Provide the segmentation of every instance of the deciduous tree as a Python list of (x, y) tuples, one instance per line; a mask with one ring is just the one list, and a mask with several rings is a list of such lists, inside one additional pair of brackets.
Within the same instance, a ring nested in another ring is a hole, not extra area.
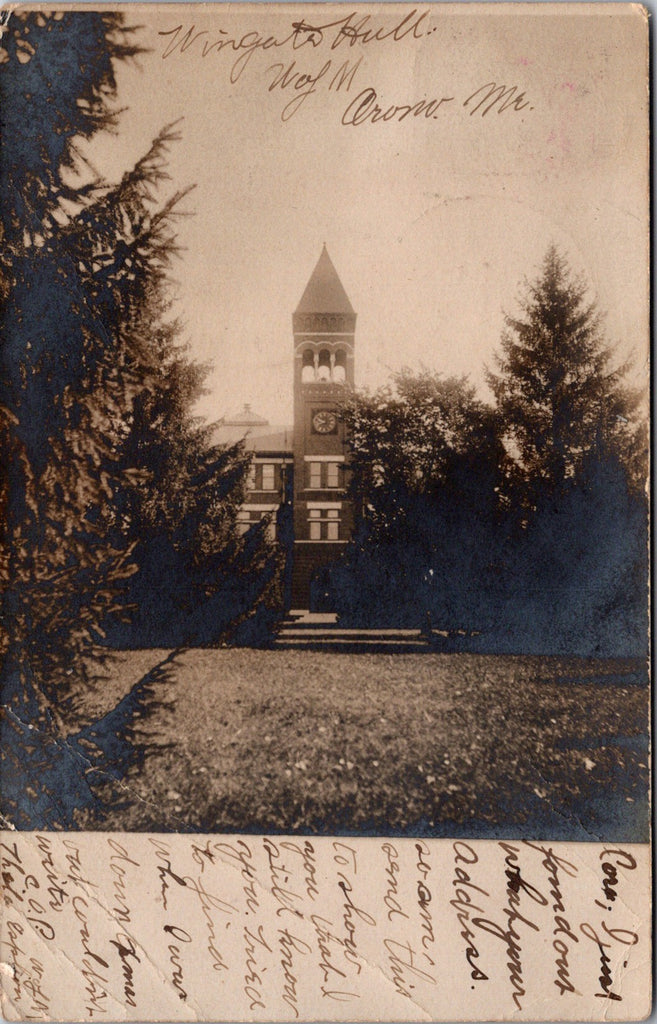
[(369, 622), (420, 626), (429, 618), (442, 629), (467, 628), (487, 615), (482, 605), (482, 580), (493, 570), (494, 556), (492, 545), (500, 515), (498, 482), (504, 458), (491, 409), (476, 398), (474, 389), (462, 378), (446, 378), (429, 372), (404, 370), (393, 378), (392, 384), (372, 395), (356, 395), (344, 410), (350, 437), (351, 492), (356, 506), (356, 532), (333, 582), (343, 616)]

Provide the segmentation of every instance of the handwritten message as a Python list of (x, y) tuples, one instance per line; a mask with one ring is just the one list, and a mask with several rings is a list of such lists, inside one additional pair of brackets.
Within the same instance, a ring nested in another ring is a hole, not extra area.
[(344, 127), (423, 121), (441, 121), (454, 112), (459, 116), (484, 118), (491, 113), (513, 115), (530, 113), (535, 108), (525, 86), (518, 83), (505, 84), (494, 80), (476, 81), (457, 92), (438, 74), (433, 94), (408, 96), (380, 94), (366, 58), (373, 50), (384, 49), (392, 60), (400, 48), (412, 48), (422, 42), (435, 46), (435, 65), (440, 68), (440, 36), (436, 14), (414, 8), (386, 16), (385, 11), (373, 15), (355, 11), (325, 20), (320, 9), (312, 22), (292, 15), (286, 29), (276, 35), (254, 24), (234, 30), (235, 17), (225, 23), (232, 27), (205, 29), (192, 22), (179, 22), (158, 32), (162, 60), (214, 61), (218, 72), (231, 86), (241, 81), (254, 90), (281, 95), (280, 119), (285, 123), (295, 116), (313, 97), (338, 95), (345, 100), (337, 114)]
[(3, 1013), (7, 1019), (168, 1020), (205, 1019), (355, 1020), (487, 1019), (494, 1005), (496, 1018), (628, 1019), (647, 1009), (650, 989), (649, 847), (640, 846), (394, 839), (5, 833), (0, 848), (4, 901), (1, 938)]

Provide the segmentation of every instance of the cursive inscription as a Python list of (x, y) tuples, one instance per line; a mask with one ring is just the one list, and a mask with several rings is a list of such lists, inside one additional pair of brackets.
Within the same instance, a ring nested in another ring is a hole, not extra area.
[[(217, 1005), (231, 1019), (307, 1019), (308, 1007), (322, 1003), (324, 1019), (354, 1018), (354, 1007), (366, 999), (378, 1017), (412, 1015), (419, 1005), (433, 1018), (479, 1017), (488, 980), (495, 981), (502, 1014), (525, 1016), (551, 991), (553, 1016), (586, 1019), (637, 1016), (649, 986), (648, 919), (641, 910), (649, 882), (649, 852), (640, 846), (582, 844), (579, 848), (543, 841), (477, 843), (463, 840), (216, 837), (89, 835), (5, 835), (0, 854), (4, 883), (4, 919), (0, 935), (3, 994), (13, 1019), (68, 1020), (71, 1005), (88, 1021), (139, 1020), (153, 1004), (162, 1019), (176, 1017), (176, 1004), (199, 1019), (209, 1019)], [(390, 981), (372, 985), (378, 970)]]
[(44, 990), (42, 984), (45, 969), (43, 963), (36, 956), (30, 956), (27, 968), (23, 972), (23, 988), (29, 998), (30, 1018), (48, 1019), (51, 998)]
[(70, 840), (64, 840), (63, 845), (66, 852), (66, 858), (68, 877), (73, 884), (84, 891), (87, 895), (92, 890), (98, 890), (98, 885), (86, 877), (86, 870), (83, 874), (80, 847)]
[(359, 921), (370, 926), (376, 926), (376, 920), (363, 909), (358, 906), (353, 897), (355, 876), (357, 875), (357, 855), (356, 848), (347, 844), (339, 842), (334, 842), (334, 862), (341, 867), (338, 873), (338, 886), (344, 897), (342, 919), (344, 931), (343, 943), (344, 957), (355, 969), (357, 974), (361, 973), (362, 966), (359, 959), (356, 938), (357, 927)]
[(23, 925), (18, 921), (6, 920), (4, 928), (5, 956), (13, 968), (11, 976), (14, 1002), (19, 1003), (26, 996), (29, 1012), (26, 1018), (48, 1019), (50, 1010), (50, 998), (46, 993), (43, 986), (44, 964), (35, 956), (28, 957), (18, 940), (24, 935)]
[(186, 930), (178, 925), (166, 924), (163, 930), (172, 940), (167, 947), (171, 972), (170, 974), (172, 985), (181, 1001), (186, 1001), (188, 994), (183, 984), (184, 976), (182, 957), (182, 950), (183, 946), (192, 942), (192, 938)]
[(293, 855), (293, 862), (298, 857), (301, 861), (301, 869), (306, 896), (313, 902), (319, 894), (315, 848), (309, 840), (305, 840), (303, 845), (290, 841), (283, 841), (280, 848)]
[(282, 999), (294, 1013), (295, 1018), (299, 1018), (297, 993), (298, 983), (298, 978), (294, 970), (294, 964), (295, 954), (306, 955), (312, 953), (312, 948), (309, 944), (299, 937), (290, 933), (289, 929), (278, 930), (278, 942), (281, 956), (279, 961), (284, 973), (284, 982)]
[(508, 975), (512, 991), (512, 999), (517, 1010), (521, 1010), (523, 998), (526, 992), (523, 968), (521, 933), (518, 929), (522, 924), (535, 932), (539, 932), (539, 926), (526, 915), (521, 908), (523, 894), (532, 902), (541, 906), (547, 906), (547, 898), (531, 883), (522, 875), (519, 857), (520, 849), (512, 844), (502, 842), (498, 845), (505, 853), (505, 867), (507, 903), (502, 915), (506, 918), (506, 927), (486, 918), (474, 918), (473, 923), (480, 929), (491, 934), (505, 943), (508, 958), (507, 965)]
[(604, 909), (611, 909), (611, 905), (617, 900), (619, 881), (619, 869), (636, 870), (636, 860), (630, 853), (621, 849), (605, 848), (600, 855), (602, 873), (601, 888), (604, 901), (596, 900), (597, 905)]
[(256, 28), (242, 33), (219, 29), (213, 38), (207, 30), (197, 29), (195, 24), (188, 26), (181, 24), (158, 33), (165, 41), (162, 52), (162, 60), (188, 52), (204, 59), (212, 55), (238, 54), (230, 69), (230, 82), (237, 82), (256, 52), (289, 47), (295, 51), (306, 45), (314, 49), (325, 44), (332, 52), (344, 43), (350, 47), (388, 41), (396, 44), (408, 37), (418, 40), (436, 30), (428, 24), (428, 12), (413, 9), (388, 28), (375, 24), (372, 15), (359, 16), (357, 12), (351, 12), (345, 17), (320, 24), (310, 23), (303, 20), (292, 23), (289, 31), (277, 37)]
[(585, 937), (594, 943), (599, 952), (600, 972), (598, 979), (600, 990), (594, 993), (597, 998), (604, 998), (613, 1001), (622, 1001), (622, 996), (612, 989), (613, 980), (611, 966), (612, 958), (606, 951), (613, 948), (614, 943), (619, 943), (624, 946), (632, 946), (638, 942), (638, 935), (629, 929), (617, 928), (610, 929), (603, 920), (600, 930), (602, 934), (590, 923), (585, 922), (580, 925), (580, 931)]
[[(415, 843), (415, 849), (417, 857), (416, 867), (419, 877), (416, 884), (417, 894), (417, 901), (421, 926), (421, 943), (424, 950), (435, 943), (435, 938), (433, 924), (433, 918), (430, 907), (433, 897), (428, 882), (431, 871), (431, 866), (429, 860), (429, 848), (425, 842)], [(435, 962), (429, 958), (431, 965)]]
[(480, 112), (482, 118), (495, 109), (499, 115), (510, 109), (516, 113), (526, 109), (533, 110), (530, 101), (526, 99), (524, 91), (519, 91), (519, 87), (515, 85), (508, 87), (504, 85), (498, 85), (494, 82), (489, 82), (479, 88), (463, 102), (463, 106), (468, 107), (470, 116)]
[(436, 979), (430, 974), (419, 967), (418, 960), (418, 953), (409, 942), (400, 942), (388, 938), (383, 941), (388, 955), (388, 961), (391, 969), (393, 981), (397, 992), (404, 997), (411, 999), (414, 986), (411, 982), (411, 978), (424, 980), (432, 985), (436, 985)]
[(177, 885), (183, 887), (187, 886), (185, 880), (174, 872), (172, 867), (170, 847), (161, 840), (150, 837), (148, 842), (155, 848), (156, 860), (159, 862), (157, 866), (157, 872), (160, 884), (160, 897), (164, 910), (168, 909), (167, 893), (170, 886), (170, 880), (174, 881)]
[[(395, 15), (383, 25), (374, 14), (351, 11), (343, 17), (327, 20), (294, 20), (277, 35), (258, 27), (237, 31), (222, 27), (213, 33), (192, 24), (179, 23), (171, 28), (160, 31), (162, 60), (218, 58), (220, 68), (225, 58), (229, 84), (234, 85), (241, 80), (249, 67), (249, 88), (261, 89), (263, 78), (268, 93), (281, 94), (286, 98), (280, 116), (285, 123), (299, 112), (313, 94), (350, 93), (360, 79), (364, 60), (373, 47), (411, 44), (434, 34), (439, 26), (431, 23), (430, 11), (411, 8), (407, 13)], [(534, 110), (525, 90), (516, 84), (508, 85), (491, 81), (466, 90), (445, 89), (436, 85), (434, 94), (400, 99), (380, 98), (376, 82), (368, 81), (343, 110), (340, 123), (347, 127), (443, 121), (448, 110), (459, 109), (464, 116), (484, 118), (491, 112), (517, 114)]]
[(257, 1008), (266, 1009), (266, 1005), (263, 999), (263, 974), (267, 968), (263, 950), (272, 953), (272, 949), (265, 939), (263, 925), (259, 925), (254, 931), (245, 926), (243, 930), (245, 966), (243, 990), (248, 1002), (249, 1010), (253, 1011)]
[(225, 843), (216, 843), (214, 848), (224, 858), (228, 858), (229, 863), (234, 861), (239, 868), (241, 877), (243, 881), (242, 890), (246, 905), (246, 913), (253, 913), (260, 907), (256, 884), (256, 873), (253, 864), (253, 853), (250, 847), (245, 841), (240, 839), (235, 844)]
[(542, 865), (546, 871), (553, 916), (552, 947), (555, 953), (554, 964), (557, 972), (553, 982), (562, 996), (565, 992), (574, 993), (576, 990), (570, 978), (570, 963), (571, 947), (573, 943), (578, 943), (579, 939), (574, 932), (568, 919), (565, 915), (565, 907), (560, 878), (560, 872), (572, 878), (577, 877), (577, 869), (574, 864), (563, 857), (557, 855), (552, 847), (525, 841), (525, 845), (542, 855)]
[[(614, 953), (622, 952), (623, 947), (630, 947), (638, 944), (638, 934), (632, 929), (609, 924), (607, 920), (601, 919), (598, 927), (588, 921), (580, 924), (580, 933), (597, 947), (599, 959), (598, 991), (594, 992), (595, 997), (620, 1002), (623, 996), (613, 988), (612, 958)], [(624, 849), (606, 848), (598, 855), (602, 866), (602, 880), (601, 887), (608, 904), (603, 904), (598, 898), (594, 901), (597, 906), (610, 912), (617, 897), (621, 878), (619, 870), (634, 871), (637, 865), (634, 856)]]
[(454, 896), (450, 901), (450, 905), (456, 912), (456, 916), (460, 929), (460, 936), (465, 942), (464, 955), (470, 969), (470, 978), (475, 981), (487, 981), (489, 976), (475, 963), (479, 958), (480, 954), (475, 942), (475, 933), (470, 926), (473, 912), (483, 914), (484, 910), (479, 904), (481, 897), (488, 898), (490, 893), (472, 881), (470, 871), (471, 867), (479, 862), (478, 855), (470, 845), (462, 841), (458, 841), (453, 844), (454, 868), (452, 883), (454, 890)]
[(398, 852), (392, 843), (386, 843), (381, 847), (386, 857), (385, 877), (387, 885), (384, 898), (384, 903), (387, 909), (387, 918), (390, 922), (395, 915), (408, 920), (408, 914), (403, 911), (398, 896), (398, 881), (397, 877), (400, 870)]
[(319, 25), (307, 23), (303, 21), (294, 24), (297, 39), (312, 43), (315, 48), (325, 42), (333, 51), (346, 42), (351, 47), (358, 44), (365, 45), (387, 41), (397, 43), (407, 38), (418, 40), (436, 31), (436, 27), (429, 24), (428, 11), (419, 12), (414, 7), (390, 28), (377, 25), (372, 15), (360, 15), (356, 12), (352, 12), (345, 17)]
[(113, 838), (108, 838), (107, 843), (112, 852), (109, 861), (112, 878), (113, 905), (112, 912), (118, 921), (123, 924), (128, 924), (131, 920), (131, 913), (126, 894), (126, 876), (129, 865), (139, 868), (139, 862), (130, 857), (124, 846)]
[(346, 61), (336, 69), (333, 63), (329, 58), (315, 74), (298, 70), (294, 60), (287, 65), (283, 63), (272, 64), (266, 71), (274, 73), (267, 91), (272, 92), (276, 90), (287, 91), (293, 96), (283, 109), (281, 115), (281, 121), (287, 121), (297, 112), (308, 97), (317, 92), (318, 85), (323, 78), (328, 91), (349, 91), (360, 66), (362, 58), (354, 62)]
[(235, 913), (235, 909), (231, 904), (209, 891), (201, 877), (185, 876), (185, 883), (187, 891), (196, 897), (204, 920), (206, 933), (206, 949), (209, 955), (213, 971), (220, 971), (227, 970), (227, 964), (218, 946), (218, 928), (215, 918), (215, 913), (229, 917)]
[(19, 939), (23, 934), (23, 926), (19, 921), (7, 919), (5, 923), (5, 957), (8, 963), (13, 965), (12, 977), (13, 987), (13, 997), (15, 1002), (20, 1003), (22, 996), (22, 979), (24, 972), (22, 968), (22, 959), (25, 955), (25, 951), (19, 944)]
[(388, 122), (392, 121), (401, 122), (408, 118), (420, 118), (437, 120), (440, 116), (438, 112), (442, 105), (454, 101), (454, 96), (445, 96), (438, 98), (415, 100), (410, 103), (392, 104), (382, 106), (377, 102), (378, 96), (374, 88), (368, 87), (356, 96), (350, 103), (343, 113), (341, 120), (342, 125), (349, 126), (359, 126), (367, 123)]
[(299, 907), (302, 901), (302, 893), (296, 889), (296, 882), (294, 882), (295, 888), (291, 887), (290, 882), (294, 877), (294, 872), (289, 865), (289, 859), (272, 840), (266, 838), (263, 843), (268, 861), (271, 894), (279, 905), (275, 913), (279, 917), (286, 913), (300, 918), (301, 914)]
[(123, 992), (127, 1005), (133, 1007), (138, 1006), (135, 1000), (136, 992), (134, 978), (134, 967), (131, 960), (141, 964), (141, 960), (137, 953), (135, 944), (132, 938), (125, 933), (118, 933), (114, 939), (110, 941), (110, 945), (114, 946), (117, 951), (120, 960), (123, 984)]
[(341, 952), (344, 948), (344, 942), (333, 933), (333, 925), (331, 921), (314, 913), (310, 919), (314, 929), (315, 939), (320, 956), (318, 967), (322, 974), (322, 983), (320, 989), (322, 997), (339, 1002), (345, 1002), (358, 998), (358, 993), (344, 988), (335, 988), (331, 986), (342, 984), (339, 979), (347, 979), (347, 974), (336, 965), (333, 959), (333, 952), (332, 945), (337, 947)]
[(49, 838), (42, 835), (37, 835), (37, 847), (41, 855), (40, 862), (48, 884), (46, 890), (49, 896), (48, 907), (56, 913), (61, 913), (64, 904), (69, 898), (66, 890), (67, 880), (61, 877), (55, 866), (52, 851), (52, 844)]

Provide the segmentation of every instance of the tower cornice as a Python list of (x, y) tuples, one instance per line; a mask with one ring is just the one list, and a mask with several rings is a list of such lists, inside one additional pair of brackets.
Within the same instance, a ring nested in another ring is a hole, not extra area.
[(354, 334), (356, 321), (356, 313), (298, 312), (293, 313), (293, 331), (295, 335), (301, 333), (337, 333)]

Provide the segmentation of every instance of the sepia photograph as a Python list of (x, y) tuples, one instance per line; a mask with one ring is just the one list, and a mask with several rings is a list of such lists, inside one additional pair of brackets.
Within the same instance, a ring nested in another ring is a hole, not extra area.
[(153, 3), (10, 4), (0, 11), (1, 656), (0, 747), (0, 996), (4, 1020), (193, 1021), (641, 1020), (651, 1003), (649, 579), (649, 183), (648, 12), (637, 4)]
[(644, 18), (628, 5), (609, 18), (594, 7), (503, 8), (487, 15), (456, 7), (207, 7), (131, 4), (8, 10), (2, 30), (2, 343), (3, 520), (2, 813), (15, 829), (606, 840), (648, 841), (648, 228)]

